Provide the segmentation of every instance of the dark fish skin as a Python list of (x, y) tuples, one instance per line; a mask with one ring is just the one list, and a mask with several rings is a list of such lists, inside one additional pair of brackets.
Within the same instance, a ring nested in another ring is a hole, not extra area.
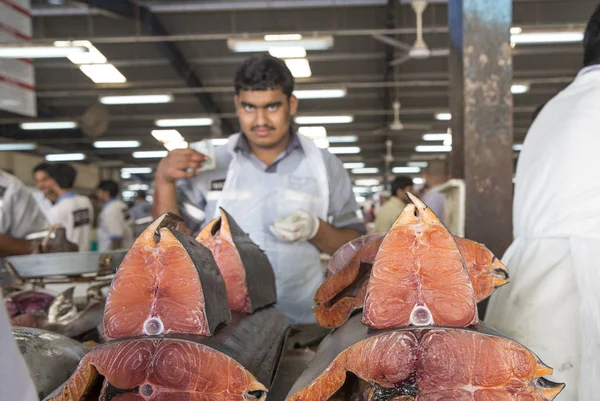
[(43, 399), (68, 379), (75, 370), (79, 362), (86, 352), (85, 348), (78, 342), (57, 334), (37, 329), (15, 327), (12, 331), (20, 351), (28, 367), (29, 371), (37, 390), (39, 398)]
[(207, 323), (210, 333), (214, 333), (216, 328), (223, 323), (228, 324), (231, 319), (231, 312), (228, 305), (225, 283), (210, 250), (199, 243), (195, 239), (180, 232), (169, 228), (170, 231), (181, 244), (188, 254), (193, 262), (198, 273), (203, 290)]
[(246, 274), (246, 283), (252, 311), (262, 307), (277, 303), (277, 296), (275, 282), (275, 276), (271, 265), (266, 255), (250, 238), (239, 226), (232, 216), (223, 209), (220, 209), (228, 221), (233, 241), (243, 263)]

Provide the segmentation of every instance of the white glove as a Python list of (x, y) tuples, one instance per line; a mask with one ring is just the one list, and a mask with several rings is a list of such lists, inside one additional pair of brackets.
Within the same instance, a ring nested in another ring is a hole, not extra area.
[(283, 241), (295, 242), (300, 241), (307, 241), (315, 237), (318, 231), (320, 223), (319, 219), (312, 214), (304, 210), (299, 209), (283, 220), (277, 220), (274, 224), (270, 226), (270, 231), (278, 238)]

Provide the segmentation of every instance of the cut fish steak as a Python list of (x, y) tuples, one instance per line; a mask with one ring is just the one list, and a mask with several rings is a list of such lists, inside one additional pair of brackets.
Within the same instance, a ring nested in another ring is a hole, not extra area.
[(205, 335), (211, 335), (217, 326), (230, 320), (231, 314), (228, 308), (224, 281), (209, 250), (191, 238), (175, 230), (180, 219), (173, 214), (164, 214), (144, 230), (127, 253), (111, 285), (106, 304), (103, 327), (104, 335), (108, 338), (119, 338), (143, 335), (156, 335), (174, 333)]
[(212, 400), (216, 401), (265, 400), (268, 390), (260, 383), (235, 360), (202, 344), (184, 340), (155, 338), (141, 338), (143, 339), (121, 340), (96, 347), (82, 359), (76, 371), (65, 385), (51, 396), (48, 400), (57, 401), (83, 401), (89, 396), (104, 401), (160, 401), (175, 400), (198, 401)]
[[(384, 236), (380, 232), (361, 237), (343, 246), (339, 251), (344, 252), (346, 259), (336, 258), (337, 262), (333, 262), (335, 256), (330, 260), (327, 272), (329, 276), (316, 292), (314, 313), (318, 323), (323, 327), (332, 328), (338, 327), (348, 319), (352, 312), (363, 307), (367, 284), (376, 255)], [(454, 237), (464, 261), (475, 292), (477, 302), (484, 300), (492, 294), (495, 289), (508, 283), (509, 279), (508, 269), (482, 244), (460, 237)], [(346, 265), (339, 265), (343, 260), (347, 260)], [(357, 240), (360, 247), (355, 244), (350, 244)], [(350, 251), (355, 253), (350, 256)]]
[(233, 311), (251, 313), (259, 308), (276, 303), (277, 299), (274, 273), (271, 265), (266, 255), (237, 224), (231, 215), (224, 210), (220, 209), (220, 217), (211, 221), (197, 236), (195, 239), (211, 251), (224, 279), (227, 290), (229, 307)]
[(363, 316), (363, 322), (373, 328), (382, 329), (407, 326), (437, 326), (462, 327), (476, 324), (478, 320), (475, 294), (463, 259), (454, 238), (429, 208), (417, 198), (409, 194), (414, 204), (407, 205), (384, 239), (379, 249), (373, 266), (366, 293)]
[[(470, 329), (429, 327), (425, 328), (405, 328), (373, 333), (359, 323), (360, 316), (354, 316), (346, 325), (332, 333), (320, 346), (314, 359), (290, 391), (287, 401), (322, 401), (338, 399), (424, 401), (440, 401), (444, 400), (463, 401), (551, 401), (565, 386), (552, 382), (542, 377), (552, 373), (552, 369), (543, 364), (533, 353), (518, 343), (493, 333), (482, 326), (477, 331)], [(356, 386), (361, 392), (357, 394), (348, 381), (351, 376), (348, 371), (367, 386)]]

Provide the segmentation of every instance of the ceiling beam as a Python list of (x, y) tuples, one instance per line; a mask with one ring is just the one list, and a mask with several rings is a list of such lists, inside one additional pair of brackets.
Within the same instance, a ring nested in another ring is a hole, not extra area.
[[(79, 2), (87, 5), (93, 8), (98, 8), (122, 17), (133, 20), (139, 20), (141, 30), (147, 35), (162, 37), (169, 36), (169, 33), (160, 21), (147, 7), (137, 4), (130, 0), (76, 0)], [(181, 77), (189, 88), (203, 88), (204, 85), (201, 78), (196, 72), (192, 66), (186, 59), (175, 43), (164, 41), (157, 41), (156, 45), (168, 60), (173, 68)], [(207, 113), (219, 115), (220, 111), (219, 107), (209, 93), (203, 92), (199, 92), (194, 94)], [(233, 133), (234, 129), (230, 122), (225, 120), (221, 122), (225, 133)]]

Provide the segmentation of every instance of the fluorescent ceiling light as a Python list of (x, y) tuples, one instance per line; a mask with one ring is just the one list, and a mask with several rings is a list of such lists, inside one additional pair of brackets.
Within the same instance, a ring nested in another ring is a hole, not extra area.
[(511, 35), (511, 42), (517, 44), (533, 44), (556, 43), (581, 42), (583, 40), (584, 36), (583, 32), (569, 31), (564, 31), (562, 32), (530, 32), (515, 34)]
[(317, 147), (324, 149), (328, 148), (329, 147), (329, 143), (327, 139), (328, 138), (314, 138), (313, 141)]
[(435, 114), (435, 119), (442, 121), (447, 121), (451, 120), (452, 117), (451, 113), (445, 112), (439, 112)]
[(362, 167), (364, 168), (355, 168), (351, 170), (353, 174), (375, 174), (379, 172), (379, 169), (377, 168), (366, 168)]
[(127, 81), (125, 77), (114, 65), (110, 64), (88, 64), (84, 65), (80, 65), (79, 69), (95, 83), (123, 83)]
[(514, 144), (513, 146), (513, 150), (519, 152), (522, 150), (523, 146), (523, 144)]
[(335, 124), (350, 123), (354, 120), (353, 116), (349, 115), (338, 115), (336, 116), (300, 116), (295, 118), (295, 122), (301, 125), (324, 124)]
[(269, 34), (264, 36), (264, 40), (267, 41), (295, 41), (302, 40), (302, 37), (303, 38), (301, 34)]
[(525, 93), (529, 91), (530, 87), (528, 84), (513, 84), (511, 87), (511, 92), (514, 94), (521, 94)]
[(28, 45), (20, 45), (16, 46), (0, 46), (0, 58), (18, 59), (21, 58), (54, 58), (67, 57), (76, 54), (84, 54), (88, 50), (84, 47), (79, 46), (75, 47), (66, 47), (62, 48), (48, 45), (44, 46)]
[(360, 162), (357, 162), (353, 163), (343, 163), (343, 167), (346, 169), (362, 168), (366, 165), (365, 164)]
[(127, 179), (131, 178), (131, 174), (126, 172), (124, 174), (122, 171), (121, 176), (122, 179)]
[(407, 166), (412, 167), (426, 168), (428, 166), (428, 162), (406, 162)]
[(310, 90), (297, 90), (292, 93), (299, 99), (314, 99), (337, 98), (342, 98), (346, 96), (347, 92), (346, 88), (341, 88), (337, 89), (332, 89)]
[(299, 133), (312, 139), (317, 138), (322, 138), (326, 137), (327, 132), (325, 127), (321, 126), (304, 126), (297, 129)]
[(360, 153), (360, 147), (329, 147), (328, 149), (330, 153), (335, 154), (355, 154)]
[(424, 178), (419, 177), (415, 177), (414, 179), (413, 177), (413, 184), (420, 185), (425, 183), (425, 182)]
[(269, 54), (274, 57), (285, 59), (290, 58), (306, 58), (306, 50), (302, 47), (298, 46), (286, 47), (280, 47), (276, 46), (278, 47), (273, 47), (269, 48)]
[(424, 134), (423, 136), (423, 140), (428, 141), (445, 141), (452, 138), (452, 135), (447, 133), (440, 133), (438, 134)]
[(340, 136), (330, 136), (332, 135), (328, 136), (328, 139), (330, 143), (350, 143), (357, 142), (358, 138), (354, 135)]
[(157, 140), (164, 143), (169, 142), (183, 141), (184, 139), (178, 131), (174, 129), (170, 129), (166, 130), (152, 130), (151, 135)]
[(357, 203), (360, 203), (365, 201), (367, 199), (363, 196), (356, 196), (355, 199)]
[(127, 186), (127, 189), (130, 190), (135, 191), (144, 190), (148, 190), (149, 188), (150, 187), (146, 184), (141, 184), (137, 183), (135, 184), (131, 184)]
[(415, 149), (418, 152), (449, 152), (452, 150), (452, 146), (444, 145), (436, 146), (438, 145), (429, 146), (431, 145), (423, 145), (419, 146), (416, 146)]
[(352, 188), (352, 189), (354, 193), (366, 193), (370, 192), (370, 188), (366, 187), (358, 187), (356, 186)]
[(38, 146), (34, 143), (0, 143), (0, 151), (16, 151), (35, 150)]
[(46, 155), (45, 159), (48, 161), (70, 161), (83, 160), (87, 157), (82, 153), (71, 153), (69, 154), (50, 154)]
[(134, 191), (128, 190), (124, 190), (126, 191), (122, 191), (122, 197), (126, 199), (130, 199), (136, 196), (136, 192)]
[(398, 174), (406, 173), (407, 174), (413, 174), (418, 173), (422, 170), (418, 167), (393, 167), (392, 170), (393, 173)]
[[(307, 50), (329, 50), (333, 45), (333, 36), (312, 36), (308, 38), (303, 38), (299, 35), (286, 37), (287, 35), (265, 35), (270, 39), (256, 38), (252, 39), (240, 38), (231, 38), (227, 40), (227, 45), (229, 49), (235, 52), (266, 52), (275, 47), (301, 47)], [(275, 40), (275, 36), (279, 37)]]
[(77, 123), (72, 121), (57, 121), (55, 122), (29, 122), (20, 124), (20, 128), (24, 130), (45, 130), (66, 129), (73, 129), (78, 127)]
[(173, 142), (165, 142), (164, 145), (167, 150), (170, 151), (177, 149), (183, 149), (188, 148), (188, 142), (184, 141), (177, 141)]
[(211, 118), (180, 118), (178, 119), (160, 119), (155, 121), (155, 125), (161, 127), (178, 127), (201, 126), (208, 126), (212, 125), (213, 121)]
[(140, 142), (138, 141), (95, 141), (92, 145), (96, 148), (135, 148), (140, 147)]
[(228, 138), (213, 138), (212, 137), (211, 142), (214, 146), (219, 146), (226, 145), (228, 142)]
[(103, 96), (99, 98), (100, 102), (106, 105), (118, 105), (141, 104), (150, 104), (169, 103), (173, 101), (173, 96), (170, 94), (156, 94), (152, 95), (141, 95), (119, 96)]
[(357, 179), (359, 180), (355, 180), (354, 183), (359, 186), (375, 186), (380, 184), (380, 181), (377, 179)]
[(304, 78), (311, 77), (312, 74), (311, 70), (310, 65), (307, 59), (302, 58), (300, 59), (286, 59), (285, 62), (292, 74), (296, 78)]
[(152, 168), (148, 167), (133, 167), (131, 168), (123, 168), (121, 169), (121, 173), (132, 174), (148, 174), (152, 172)]
[(132, 155), (135, 158), (162, 158), (167, 156), (169, 151), (165, 150), (163, 151), (143, 151), (133, 152)]
[(74, 54), (67, 57), (72, 63), (80, 65), (85, 64), (103, 64), (107, 62), (106, 57), (90, 42), (86, 40), (80, 40), (76, 41), (58, 41), (54, 42), (54, 46), (58, 47), (62, 47), (77, 46), (84, 47), (88, 50), (86, 53), (82, 53)]
[(520, 27), (511, 27), (510, 29), (510, 33), (513, 35), (517, 35), (521, 33), (522, 33), (523, 29)]

